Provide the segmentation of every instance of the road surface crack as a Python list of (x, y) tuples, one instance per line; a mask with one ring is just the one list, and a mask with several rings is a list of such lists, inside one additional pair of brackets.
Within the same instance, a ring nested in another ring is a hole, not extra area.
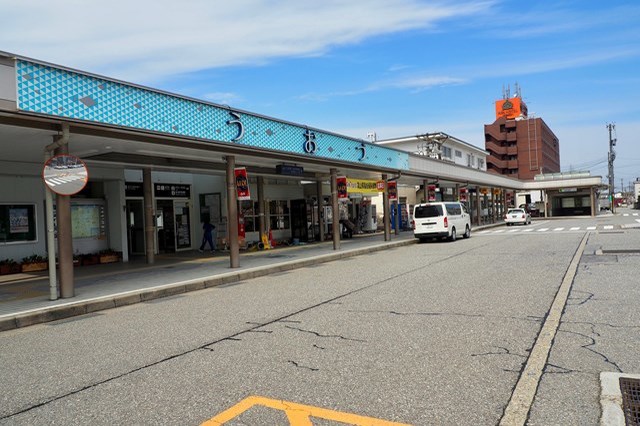
[(317, 368), (309, 367), (298, 364), (296, 361), (288, 360), (287, 362), (291, 364), (292, 364), (298, 368), (305, 369), (312, 371), (319, 371), (319, 369)]
[[(611, 365), (616, 368), (617, 372), (623, 372), (619, 365), (615, 362), (611, 360), (604, 354), (598, 351), (593, 348), (597, 343), (594, 337), (578, 332), (567, 330), (563, 330), (561, 329), (557, 331), (584, 337), (584, 338), (589, 340), (589, 343), (585, 345), (581, 345), (581, 347), (597, 355), (603, 359), (607, 363)], [(601, 335), (595, 331), (596, 324), (586, 323), (592, 326), (592, 333), (599, 337)]]
[(366, 342), (365, 340), (357, 339), (353, 338), (345, 337), (341, 335), (327, 335), (316, 332), (311, 330), (307, 330), (299, 328), (289, 326), (285, 326), (286, 328), (306, 333), (309, 333), (314, 335), (318, 337), (327, 338), (334, 338), (344, 340), (362, 342)]
[(477, 354), (471, 354), (472, 357), (480, 356), (499, 355), (510, 355), (519, 357), (524, 358), (528, 358), (528, 356), (516, 353), (513, 353), (507, 348), (499, 346), (492, 346), (499, 349), (501, 351), (497, 352), (489, 352)]

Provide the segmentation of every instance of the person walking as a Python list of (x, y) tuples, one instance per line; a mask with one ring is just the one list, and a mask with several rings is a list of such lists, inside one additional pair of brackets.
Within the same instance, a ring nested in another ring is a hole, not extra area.
[(202, 253), (207, 243), (209, 244), (212, 253), (215, 252), (216, 248), (213, 237), (213, 231), (215, 230), (215, 226), (211, 224), (209, 219), (205, 219), (203, 226), (203, 234), (202, 243), (198, 251)]

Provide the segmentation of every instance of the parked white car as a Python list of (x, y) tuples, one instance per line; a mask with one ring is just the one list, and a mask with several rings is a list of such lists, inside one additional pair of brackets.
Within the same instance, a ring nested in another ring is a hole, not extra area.
[(458, 202), (434, 202), (415, 205), (413, 213), (414, 229), (414, 236), (422, 242), (430, 238), (447, 238), (451, 241), (455, 241), (458, 235), (462, 234), (464, 238), (469, 238), (471, 234), (471, 226), (469, 213), (465, 205)]
[(509, 208), (504, 218), (504, 220), (507, 226), (510, 226), (515, 224), (519, 224), (526, 225), (531, 223), (531, 217), (529, 213), (525, 209), (521, 208)]

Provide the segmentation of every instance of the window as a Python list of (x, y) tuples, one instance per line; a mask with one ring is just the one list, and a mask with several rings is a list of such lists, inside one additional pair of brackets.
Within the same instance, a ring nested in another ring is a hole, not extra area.
[(290, 217), (288, 201), (284, 200), (274, 200), (269, 202), (269, 209), (270, 229), (275, 230), (290, 229)]
[(484, 167), (484, 160), (482, 159), (478, 159), (477, 164), (478, 162), (478, 167), (479, 169), (483, 169)]
[(25, 242), (37, 241), (36, 222), (36, 212), (34, 204), (0, 204), (0, 243)]
[(423, 218), (438, 217), (443, 215), (442, 205), (429, 205), (427, 206), (420, 206), (416, 207), (415, 212), (415, 218)]
[(452, 151), (450, 147), (443, 146), (442, 150), (443, 154), (443, 157), (451, 159), (452, 157)]
[(455, 156), (459, 158), (462, 158), (462, 152), (458, 150), (455, 150)]
[(448, 215), (458, 215), (462, 214), (462, 212), (461, 205), (452, 203), (450, 205), (449, 203), (445, 205)]

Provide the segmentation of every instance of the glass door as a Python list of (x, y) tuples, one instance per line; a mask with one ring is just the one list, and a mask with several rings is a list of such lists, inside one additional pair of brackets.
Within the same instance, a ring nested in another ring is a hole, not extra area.
[(128, 232), (127, 234), (129, 255), (140, 255), (145, 253), (144, 215), (143, 200), (126, 200), (127, 228)]
[(190, 219), (189, 201), (174, 201), (175, 224), (176, 242), (177, 250), (184, 249), (191, 249)]

